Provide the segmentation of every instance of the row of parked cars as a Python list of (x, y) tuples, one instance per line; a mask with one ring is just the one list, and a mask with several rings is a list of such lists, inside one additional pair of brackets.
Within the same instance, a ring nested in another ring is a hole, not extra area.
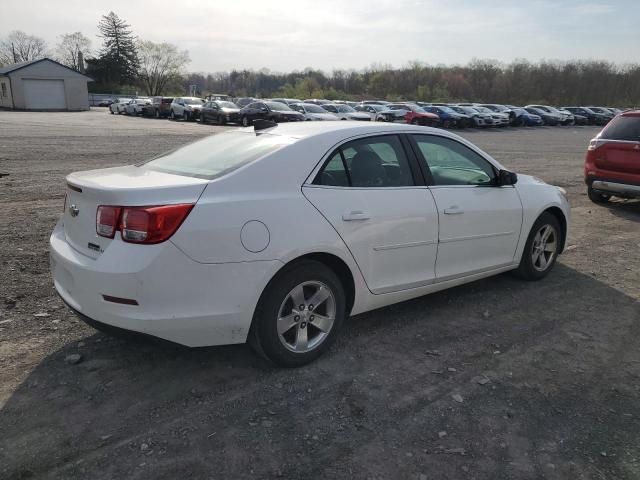
[(250, 97), (232, 99), (224, 95), (214, 95), (204, 99), (196, 97), (158, 97), (116, 98), (109, 105), (109, 113), (199, 121), (203, 123), (227, 124), (231, 123), (249, 126), (258, 119), (270, 120), (274, 122), (340, 120), (373, 121), (405, 123), (446, 128), (484, 128), (491, 127), (557, 125), (605, 125), (622, 110), (610, 107), (586, 107), (582, 106), (558, 107), (546, 105), (529, 105), (521, 107), (512, 105), (468, 103), (448, 103), (365, 101), (361, 102), (333, 101), (321, 99), (309, 99), (303, 100), (286, 98), (258, 99)]

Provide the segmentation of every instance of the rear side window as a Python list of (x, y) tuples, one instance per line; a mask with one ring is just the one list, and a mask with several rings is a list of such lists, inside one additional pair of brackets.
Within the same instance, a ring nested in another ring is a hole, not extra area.
[(331, 154), (330, 158), (316, 178), (313, 184), (332, 186), (362, 188), (375, 188), (413, 186), (414, 182), (407, 157), (399, 138), (394, 135), (384, 135), (355, 140), (347, 143), (338, 148)]
[(244, 165), (293, 143), (295, 139), (278, 135), (264, 134), (257, 135), (252, 132), (229, 132), (214, 135), (179, 148), (156, 158), (142, 165), (150, 169), (181, 175), (210, 179), (222, 176)]
[(606, 126), (600, 136), (602, 139), (632, 141), (640, 141), (640, 117), (628, 116), (617, 116)]

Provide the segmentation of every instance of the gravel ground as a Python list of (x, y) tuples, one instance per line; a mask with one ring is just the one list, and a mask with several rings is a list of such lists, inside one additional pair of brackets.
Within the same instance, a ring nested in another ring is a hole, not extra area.
[[(48, 237), (63, 207), (64, 176), (71, 171), (133, 163), (221, 128), (194, 124), (108, 115), (103, 108), (81, 113), (34, 113), (0, 112), (0, 173), (11, 173), (0, 181), (0, 478), (185, 479), (297, 478), (412, 479), (640, 479), (640, 201), (615, 201), (605, 207), (589, 203), (581, 177), (583, 153), (595, 127), (550, 127), (461, 132), (510, 168), (567, 188), (574, 213), (569, 247), (549, 277), (539, 283), (524, 283), (507, 274), (354, 317), (348, 322), (335, 346), (318, 362), (297, 370), (279, 370), (259, 359), (245, 346), (187, 349), (171, 345), (110, 338), (91, 329), (69, 312), (55, 294), (48, 270)], [(82, 355), (77, 365), (64, 361), (71, 354)]]

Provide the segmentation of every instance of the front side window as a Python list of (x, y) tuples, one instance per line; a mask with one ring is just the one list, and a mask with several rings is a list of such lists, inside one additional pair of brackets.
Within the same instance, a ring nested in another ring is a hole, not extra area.
[(315, 179), (314, 184), (345, 187), (364, 188), (376, 188), (410, 186), (414, 185), (408, 159), (399, 138), (394, 135), (386, 135), (359, 139), (346, 143), (334, 151), (329, 160)]
[(464, 185), (494, 185), (496, 173), (492, 165), (480, 155), (466, 146), (456, 141), (444, 137), (425, 135), (413, 135), (415, 140), (433, 180), (434, 185), (441, 186)]

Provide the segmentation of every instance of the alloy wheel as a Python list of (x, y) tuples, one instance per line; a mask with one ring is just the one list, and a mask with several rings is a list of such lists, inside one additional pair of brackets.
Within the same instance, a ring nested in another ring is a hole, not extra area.
[(303, 353), (311, 351), (320, 346), (330, 333), (336, 318), (336, 301), (333, 291), (325, 284), (318, 281), (307, 281), (296, 286), (287, 294), (278, 311), (277, 326), (279, 341), (289, 350), (296, 353)]
[(553, 263), (553, 259), (557, 251), (557, 236), (555, 228), (548, 224), (544, 224), (536, 234), (533, 241), (531, 256), (533, 268), (540, 272), (544, 271)]

